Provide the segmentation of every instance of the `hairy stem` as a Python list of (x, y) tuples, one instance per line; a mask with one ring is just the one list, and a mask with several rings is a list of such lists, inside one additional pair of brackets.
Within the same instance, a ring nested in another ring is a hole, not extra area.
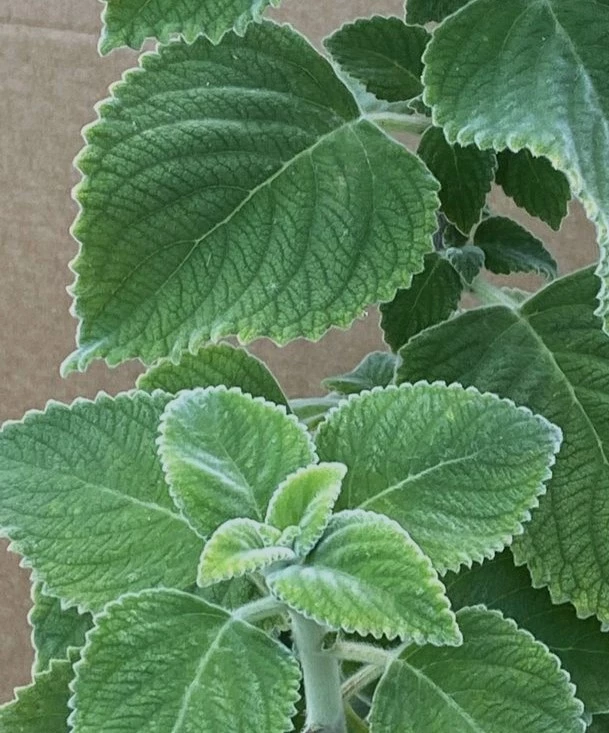
[(240, 607), (233, 612), (233, 616), (242, 620), (252, 623), (263, 620), (279, 613), (285, 610), (285, 606), (279, 601), (271, 596), (266, 597), (253, 601)]
[(384, 668), (375, 664), (371, 664), (363, 667), (343, 683), (341, 690), (342, 696), (346, 701), (355, 696), (360, 691), (380, 677), (384, 673)]
[(347, 733), (346, 722), (341, 689), (339, 660), (323, 649), (323, 641), (326, 631), (323, 627), (291, 611), (292, 631), (294, 641), (299, 657), (303, 673), (306, 705), (306, 725), (303, 733)]
[(345, 641), (339, 641), (328, 650), (335, 656), (340, 659), (370, 664), (383, 667), (393, 660), (395, 656), (394, 652), (369, 644)]
[(418, 135), (422, 134), (430, 127), (432, 123), (431, 119), (423, 115), (415, 114), (405, 114), (393, 112), (384, 112), (371, 112), (366, 114), (366, 118), (388, 131), (403, 132), (413, 133)]
[(513, 309), (518, 308), (520, 304), (507, 293), (486, 280), (482, 277), (478, 275), (470, 285), (470, 290), (483, 305), (503, 305)]

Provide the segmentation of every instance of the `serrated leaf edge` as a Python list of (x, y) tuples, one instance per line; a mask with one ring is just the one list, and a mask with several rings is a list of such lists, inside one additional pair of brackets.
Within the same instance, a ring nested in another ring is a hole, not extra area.
[(26, 685), (22, 685), (18, 686), (13, 689), (13, 698), (0, 704), (0, 714), (12, 705), (21, 701), (22, 695), (34, 687), (37, 681), (42, 677), (47, 678), (53, 673), (55, 667), (61, 664), (71, 664), (73, 670), (75, 669), (77, 662), (72, 663), (69, 657), (70, 650), (76, 649), (73, 647), (68, 650), (68, 655), (64, 658), (55, 658), (51, 660), (48, 669), (36, 673), (32, 672), (32, 681)]

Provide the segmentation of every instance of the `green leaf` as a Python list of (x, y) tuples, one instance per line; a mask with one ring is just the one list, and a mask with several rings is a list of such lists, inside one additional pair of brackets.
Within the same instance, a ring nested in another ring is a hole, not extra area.
[(514, 272), (534, 272), (552, 279), (557, 275), (557, 264), (542, 242), (526, 229), (511, 219), (500, 217), (491, 217), (481, 222), (474, 233), (474, 242), (484, 253), (485, 265), (488, 270), (500, 274), (508, 274)]
[(440, 573), (491, 556), (510, 542), (513, 535), (520, 533), (531, 509), (536, 506), (560, 443), (560, 432), (543, 418), (492, 395), (464, 389), (457, 385), (421, 383), (375, 391), (351, 398), (334, 411), (319, 428), (317, 442), (321, 459), (341, 461), (349, 469), (336, 507), (365, 509), (387, 515), (400, 523), (433, 561)]
[(166, 43), (173, 35), (180, 34), (189, 42), (193, 42), (199, 34), (203, 33), (214, 42), (218, 42), (227, 31), (233, 29), (239, 34), (243, 34), (249, 22), (260, 20), (263, 12), (270, 5), (278, 5), (280, 0), (183, 0), (179, 4), (172, 0), (103, 0), (106, 6), (102, 18), (104, 24), (99, 46), (101, 53), (106, 54), (116, 48), (127, 46), (136, 49), (140, 48), (147, 38), (154, 38)]
[(251, 576), (242, 576), (228, 580), (219, 582), (213, 585), (204, 587), (197, 586), (193, 591), (196, 596), (201, 598), (209, 603), (219, 606), (227, 610), (235, 610), (261, 597), (262, 593), (255, 578)]
[(199, 585), (206, 586), (269, 567), (278, 561), (295, 559), (295, 554), (289, 547), (279, 546), (281, 532), (273, 527), (246, 518), (240, 518), (227, 521), (218, 527), (207, 542), (203, 551), (199, 567), (198, 580)]
[[(385, 352), (376, 351), (369, 354), (350, 372), (340, 375), (324, 379), (322, 383), (325, 388), (345, 395), (358, 393), (364, 390), (369, 390), (377, 386), (386, 387), (392, 382), (396, 364), (395, 355)], [(420, 276), (416, 276), (413, 282)]]
[(609, 522), (609, 467), (607, 461), (609, 430), (609, 339), (603, 331), (601, 321), (594, 315), (598, 281), (590, 268), (556, 281), (528, 300), (517, 310), (496, 306), (471, 311), (414, 338), (402, 349), (398, 380), (409, 381), (421, 378), (453, 380), (497, 393), (546, 416), (562, 428), (564, 439), (548, 489), (523, 536), (515, 542), (514, 549), (519, 565), (526, 560), (536, 586), (548, 585), (555, 603), (573, 602), (582, 618), (595, 613), (603, 623), (609, 623), (609, 550), (606, 539)]
[(298, 471), (287, 478), (277, 489), (270, 500), (265, 521), (281, 530), (285, 530), (292, 526), (298, 529), (293, 547), (297, 555), (304, 556), (312, 549), (322, 535), (330, 520), (332, 511), (340, 493), (341, 485), (347, 470), (343, 464), (335, 463), (312, 465)]
[(446, 17), (455, 12), (468, 2), (468, 0), (406, 0), (407, 22), (417, 24), (423, 25), (430, 22), (442, 22)]
[(439, 197), (445, 216), (466, 234), (478, 223), (495, 175), (497, 164), (495, 153), (483, 151), (474, 145), (463, 147), (458, 144), (449, 144), (442, 130), (437, 127), (431, 127), (424, 133), (417, 152), (441, 185)]
[(165, 733), (169, 731), (199, 731), (203, 733), (280, 733), (291, 730), (291, 718), (295, 711), (300, 675), (298, 665), (290, 652), (263, 632), (225, 611), (194, 596), (175, 591), (159, 590), (126, 596), (109, 606), (96, 620), (96, 627), (89, 636), (82, 660), (76, 667), (74, 710), (71, 720), (75, 733)]
[(345, 25), (323, 42), (332, 56), (344, 71), (364, 85), (365, 89), (380, 99), (392, 102), (407, 101), (420, 95), (423, 90), (421, 79), (423, 68), (422, 55), (431, 37), (423, 28), (408, 26), (399, 18), (374, 16), (370, 18), (362, 18), (350, 24)]
[(287, 405), (287, 400), (275, 378), (264, 363), (243, 349), (237, 349), (227, 343), (206, 345), (194, 354), (184, 352), (176, 364), (167, 359), (161, 360), (138, 378), (137, 387), (148, 392), (158, 388), (173, 394), (185, 389), (223, 385), (227, 387), (238, 387), (244, 392), (256, 397), (260, 396), (271, 402)]
[(461, 247), (451, 247), (445, 250), (444, 255), (458, 274), (466, 284), (471, 284), (485, 264), (485, 252), (477, 246), (467, 244)]
[(525, 567), (515, 568), (511, 553), (506, 551), (492, 560), (464, 569), (457, 575), (449, 574), (444, 579), (451, 602), (455, 608), (481, 603), (490, 608), (494, 608), (511, 618), (545, 644), (559, 658), (576, 686), (578, 696), (584, 704), (587, 713), (609, 713), (609, 681), (606, 671), (609, 666), (609, 635), (601, 632), (600, 624), (595, 619), (579, 620), (574, 609), (570, 604), (553, 605), (549, 594), (546, 589), (537, 590), (532, 587), (530, 575)]
[(52, 660), (48, 670), (36, 675), (31, 685), (17, 689), (15, 699), (7, 704), (0, 707), (0, 733), (68, 733), (68, 717), (69, 713), (68, 702), (70, 695), (69, 684), (73, 678), (73, 669), (72, 662), (68, 660)]
[(436, 227), (437, 185), (419, 159), (361, 115), (357, 103), (326, 60), (290, 27), (268, 23), (251, 25), (243, 39), (229, 33), (218, 47), (201, 38), (192, 45), (173, 43), (143, 57), (141, 70), (129, 72), (99, 109), (100, 119), (86, 131), (87, 146), (77, 163), (84, 176), (76, 195), (82, 209), (73, 231), (82, 246), (73, 266), (76, 275), (74, 312), (80, 320), (77, 351), (64, 363), (64, 372), (85, 368), (92, 360), (103, 357), (112, 365), (137, 356), (147, 364), (165, 355), (177, 361), (182, 350), (195, 351), (200, 344), (236, 334), (243, 342), (265, 335), (282, 344), (301, 335), (316, 340), (332, 325), (347, 326), (370, 303), (388, 300), (421, 269)]
[(169, 404), (162, 418), (159, 451), (171, 492), (176, 504), (197, 532), (206, 537), (227, 520), (241, 517), (263, 522), (269, 500), (276, 487), (293, 471), (316, 460), (313, 444), (304, 427), (282, 407), (245, 395), (237, 388), (212, 387), (183, 392)]
[(448, 318), (457, 308), (461, 297), (462, 287), (461, 279), (451, 264), (437, 253), (432, 253), (425, 257), (425, 269), (414, 277), (411, 286), (406, 290), (399, 290), (392, 302), (381, 304), (381, 324), (385, 340), (394, 351), (398, 350), (415, 334)]
[(84, 645), (86, 633), (92, 625), (92, 619), (90, 613), (79, 614), (76, 608), (62, 609), (59, 599), (44, 594), (40, 584), (36, 583), (32, 589), (32, 595), (33, 605), (29, 615), (28, 620), (33, 630), (32, 637), (35, 653), (34, 673), (47, 672), (53, 659), (66, 659), (70, 648), (79, 648)]
[(609, 733), (609, 715), (594, 715), (591, 725), (587, 728), (587, 733)]
[(170, 398), (163, 393), (130, 392), (112, 398), (102, 393), (93, 401), (79, 399), (70, 406), (50, 402), (44, 412), (31, 411), (22, 421), (6, 423), (0, 434), (0, 528), (13, 541), (12, 548), (24, 557), (24, 565), (34, 568), (34, 579), (42, 581), (45, 592), (59, 597), (68, 605), (78, 605), (84, 610), (96, 611), (122, 593), (157, 586), (184, 588), (194, 582), (202, 543), (178, 513), (170, 497), (156, 452), (155, 440), (162, 411)]
[(559, 229), (563, 218), (567, 215), (571, 193), (569, 183), (563, 173), (555, 169), (547, 158), (533, 156), (526, 148), (516, 153), (506, 149), (498, 154), (498, 167), (495, 180), (503, 188), (504, 192), (514, 200), (517, 205), (523, 208), (530, 214), (541, 219), (555, 230)]
[(342, 512), (333, 516), (321, 540), (302, 564), (288, 566), (267, 576), (267, 582), (272, 593), (289, 606), (307, 617), (333, 628), (366, 635), (408, 638), (416, 643), (459, 644), (461, 637), (442, 585), (429, 559), (397, 523), (382, 515), (357, 510)]
[(304, 398), (297, 398), (290, 401), (290, 408), (294, 415), (310, 430), (314, 430), (325, 417), (329, 411), (339, 403), (343, 398), (341, 395), (331, 393), (322, 397)]
[(409, 649), (387, 669), (375, 692), (370, 719), (370, 733), (512, 733), (519, 731), (536, 733), (583, 733), (582, 705), (574, 696), (574, 689), (567, 674), (560, 668), (557, 658), (527, 632), (518, 629), (512, 621), (502, 618), (499, 613), (478, 608), (469, 608), (458, 612), (457, 619), (465, 640), (460, 647)]
[(590, 219), (596, 224), (601, 257), (597, 271), (602, 281), (599, 312), (607, 324), (609, 305), (607, 296), (609, 273), (609, 168), (606, 152), (609, 148), (609, 55), (604, 52), (609, 30), (609, 3), (605, 0), (515, 0), (499, 3), (494, 0), (475, 0), (436, 29), (425, 54), (424, 99), (433, 109), (434, 123), (443, 127), (448, 140), (463, 145), (474, 143), (483, 148), (510, 149), (515, 152), (527, 148), (536, 156), (546, 156), (555, 168), (564, 172), (574, 194), (582, 201)]

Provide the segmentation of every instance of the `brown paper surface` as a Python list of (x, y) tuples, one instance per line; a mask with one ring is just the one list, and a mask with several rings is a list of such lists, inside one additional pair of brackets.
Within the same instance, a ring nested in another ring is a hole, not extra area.
[[(72, 279), (67, 264), (76, 254), (76, 245), (67, 232), (77, 209), (69, 194), (77, 178), (71, 163), (82, 144), (80, 129), (94, 118), (93, 105), (106, 96), (108, 85), (137, 60), (131, 51), (119, 51), (101, 59), (96, 50), (101, 4), (92, 0), (0, 0), (0, 420), (19, 418), (26, 409), (43, 407), (48, 398), (69, 400), (78, 395), (92, 396), (102, 388), (112, 393), (132, 386), (140, 368), (133, 364), (110, 370), (98, 363), (86, 373), (61, 380), (58, 365), (74, 347), (75, 321), (68, 313), (70, 301), (65, 289)], [(320, 378), (353, 366), (366, 352), (382, 347), (377, 314), (373, 309), (348, 332), (332, 331), (318, 343), (296, 342), (281, 350), (267, 342), (258, 342), (252, 349), (267, 361), (291, 396), (318, 393)], [(26, 572), (17, 568), (18, 556), (4, 552), (5, 544), (0, 544), (0, 701), (10, 699), (13, 686), (29, 682), (32, 655), (25, 616), (29, 605), (29, 585)], [(316, 42), (349, 18), (383, 12), (401, 14), (402, 0), (305, 0), (289, 0), (273, 16), (292, 23)], [(577, 207), (558, 235), (536, 222), (531, 226), (547, 238), (564, 272), (592, 261), (596, 255), (592, 229)]]

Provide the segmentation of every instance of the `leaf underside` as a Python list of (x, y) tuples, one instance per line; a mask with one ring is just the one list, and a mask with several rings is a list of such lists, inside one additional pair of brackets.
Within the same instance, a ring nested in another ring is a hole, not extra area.
[(548, 585), (556, 604), (570, 600), (583, 618), (595, 613), (604, 624), (609, 623), (609, 553), (606, 539), (609, 522), (609, 468), (607, 460), (607, 442), (609, 438), (609, 339), (603, 331), (601, 320), (594, 315), (598, 281), (590, 268), (562, 278), (549, 285), (515, 311), (500, 305), (471, 311), (415, 337), (401, 350), (402, 362), (397, 375), (398, 381), (412, 381), (422, 377), (455, 381), (499, 394), (546, 416), (563, 430), (563, 442), (547, 492), (521, 538), (517, 538), (513, 547), (518, 564), (527, 562), (536, 586)]
[[(325, 388), (345, 395), (352, 394), (371, 389), (378, 386), (385, 387), (389, 385), (393, 379), (396, 363), (395, 355), (385, 352), (376, 351), (369, 354), (350, 372), (324, 379), (322, 383)], [(413, 279), (413, 284), (416, 279), (419, 275)]]
[(432, 22), (441, 22), (449, 15), (455, 12), (468, 2), (468, 0), (406, 0), (406, 18), (409, 23), (414, 23), (423, 25)]

